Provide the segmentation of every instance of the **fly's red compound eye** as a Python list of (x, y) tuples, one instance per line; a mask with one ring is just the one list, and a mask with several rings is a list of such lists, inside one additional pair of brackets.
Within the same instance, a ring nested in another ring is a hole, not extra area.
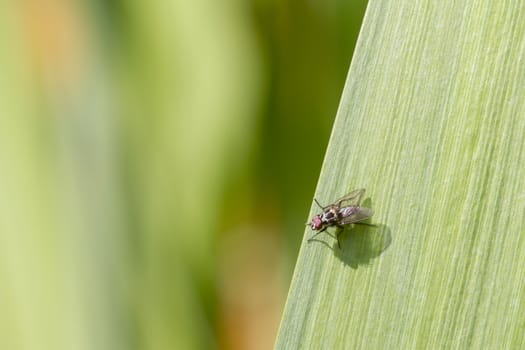
[(313, 230), (317, 230), (321, 229), (322, 225), (322, 221), (320, 216), (319, 215), (315, 215), (317, 216), (314, 216), (311, 223), (311, 227)]

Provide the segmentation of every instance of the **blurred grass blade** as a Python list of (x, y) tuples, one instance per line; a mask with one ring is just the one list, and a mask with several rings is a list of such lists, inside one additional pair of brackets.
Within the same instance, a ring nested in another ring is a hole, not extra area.
[[(327, 203), (355, 188), (365, 187), (375, 214), (372, 221), (380, 226), (349, 229), (342, 235), (342, 251), (338, 250), (336, 241), (327, 235), (319, 235), (320, 243), (303, 241), (276, 344), (278, 349), (332, 349), (525, 348), (525, 166), (524, 140), (525, 130), (525, 3), (518, 1), (410, 2), (406, 1), (390, 2), (370, 0), (315, 196), (322, 203)], [(319, 210), (313, 205), (310, 215)]]

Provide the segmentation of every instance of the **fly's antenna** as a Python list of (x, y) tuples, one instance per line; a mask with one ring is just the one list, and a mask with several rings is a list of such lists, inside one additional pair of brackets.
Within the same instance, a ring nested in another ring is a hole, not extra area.
[(324, 210), (324, 207), (321, 205), (320, 204), (314, 197), (314, 199), (315, 203), (322, 209)]

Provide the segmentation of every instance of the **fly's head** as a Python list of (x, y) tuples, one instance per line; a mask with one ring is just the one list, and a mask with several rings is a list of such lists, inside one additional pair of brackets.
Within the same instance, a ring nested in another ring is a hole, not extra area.
[(322, 220), (321, 215), (315, 215), (312, 219), (310, 225), (312, 230), (317, 231), (323, 228), (324, 225)]

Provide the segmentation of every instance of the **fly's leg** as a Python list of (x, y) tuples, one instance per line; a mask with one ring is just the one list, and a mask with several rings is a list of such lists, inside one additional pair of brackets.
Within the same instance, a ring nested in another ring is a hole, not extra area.
[(327, 207), (324, 207), (314, 198), (315, 203), (323, 210)]
[(319, 231), (317, 232), (307, 240), (309, 242), (310, 241), (318, 235), (323, 232), (329, 227), (327, 226), (325, 227)]
[(337, 225), (338, 233), (337, 231), (336, 236), (338, 244), (339, 249), (341, 249), (340, 238), (339, 240), (340, 235), (344, 232), (344, 227), (340, 225)]
[(360, 189), (351, 192), (344, 197), (340, 198), (334, 205), (335, 206), (339, 208), (340, 208), (343, 202), (347, 201), (351, 201), (352, 204), (349, 205), (359, 206), (365, 191), (364, 189)]

